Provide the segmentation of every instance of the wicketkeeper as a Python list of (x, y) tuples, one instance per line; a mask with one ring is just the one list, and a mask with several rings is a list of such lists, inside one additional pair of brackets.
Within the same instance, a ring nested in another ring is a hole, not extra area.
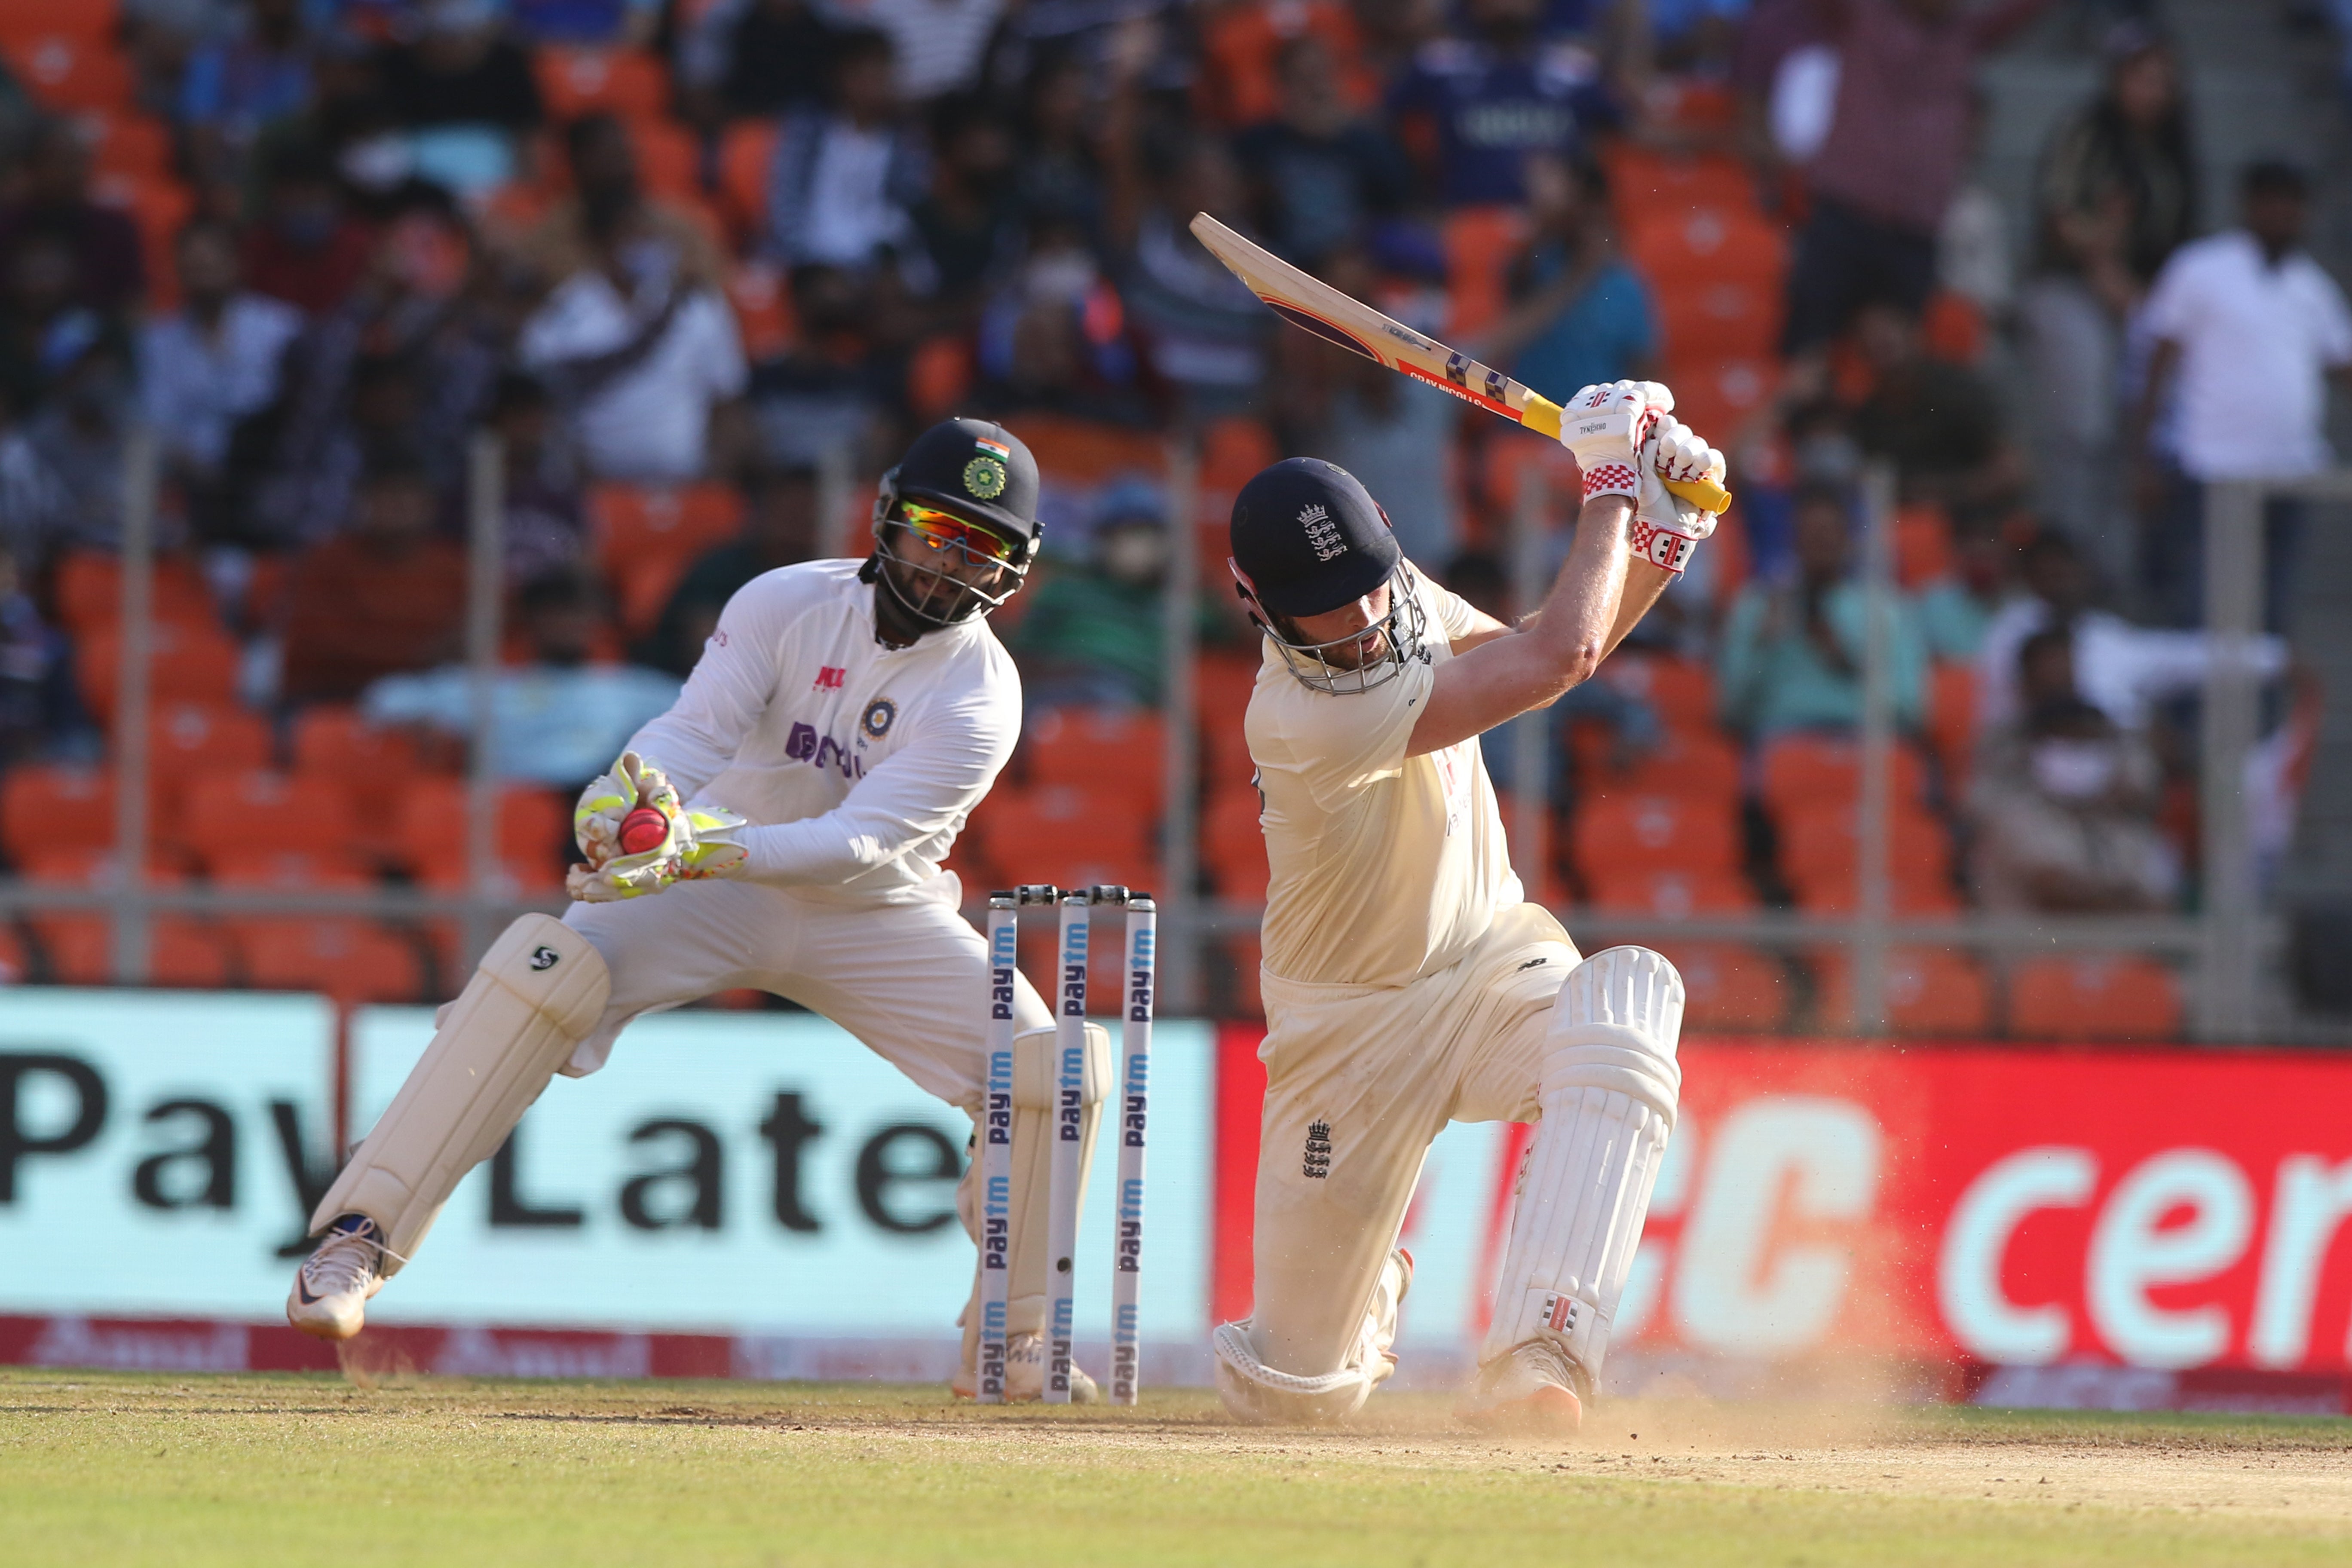
[[(1037, 465), (1025, 445), (999, 426), (955, 418), (925, 432), (882, 482), (866, 559), (820, 561), (766, 573), (733, 595), (674, 708), (639, 731), (612, 773), (586, 789), (574, 816), (580, 851), (565, 919), (526, 914), (499, 936), (460, 995), (442, 1011), (427, 1051), (314, 1212), (312, 1228), (326, 1238), (298, 1272), (287, 1307), (296, 1327), (337, 1341), (360, 1331), (367, 1301), (414, 1256), (443, 1204), (466, 1173), (497, 1150), (553, 1076), (593, 1073), (630, 1020), (730, 989), (754, 986), (827, 1016), (941, 1100), (976, 1112), (982, 1097), (987, 964), (984, 940), (960, 914), (960, 880), (941, 862), (1016, 744), (1022, 716), (1018, 675), (985, 618), (1017, 592), (1039, 548)], [(1046, 1184), (1042, 1160), (1015, 1164), (1008, 1394), (1034, 1399), (1042, 1386)], [(1025, 979), (1016, 981), (1016, 1049), (1043, 1084), (1052, 1015)], [(648, 805), (666, 820), (660, 843), (624, 853), (622, 820)], [(961, 1390), (970, 1393), (977, 1316), (968, 1310)], [(1041, 1126), (1046, 1113), (1041, 1088), (1016, 1103)]]
[(1391, 1348), (1413, 1261), (1395, 1242), (1430, 1142), (1449, 1121), (1535, 1121), (1489, 1330), (1463, 1415), (1482, 1426), (1573, 1430), (1593, 1384), (1676, 1108), (1683, 984), (1654, 951), (1620, 946), (1582, 960), (1551, 914), (1522, 895), (1476, 737), (1586, 679), (1682, 569), (1714, 521), (1661, 482), (1723, 478), (1723, 458), (1670, 416), (1672, 395), (1657, 384), (1623, 382), (1584, 389), (1565, 412), (1561, 437), (1582, 468), (1583, 500), (1570, 552), (1540, 612), (1514, 626), (1493, 620), (1422, 575), (1399, 550), (1381, 508), (1351, 476), (1327, 462), (1291, 458), (1259, 473), (1237, 496), (1231, 521), (1233, 568), (1265, 647), (1245, 719), (1272, 876), (1262, 940), (1267, 1082), (1255, 1199), (1254, 1313), (1214, 1331), (1215, 1374), (1228, 1409), (1245, 1419), (1324, 1422), (1353, 1413), (1395, 1366)]

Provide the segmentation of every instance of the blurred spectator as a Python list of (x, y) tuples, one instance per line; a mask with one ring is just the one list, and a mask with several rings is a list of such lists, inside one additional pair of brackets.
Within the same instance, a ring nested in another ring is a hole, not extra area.
[(547, 389), (534, 377), (518, 371), (500, 375), (487, 413), (488, 425), (502, 442), (506, 581), (520, 586), (579, 568), (586, 553), (583, 483), (580, 456), (556, 417)]
[(1369, 220), (1400, 212), (1412, 195), (1413, 170), (1402, 151), (1379, 124), (1359, 115), (1347, 100), (1332, 52), (1323, 39), (1308, 31), (1285, 43), (1277, 58), (1280, 89), (1276, 117), (1244, 130), (1235, 140), (1235, 153), (1253, 186), (1252, 206), (1273, 249), (1300, 266), (1318, 270), (1327, 256), (1355, 240)]
[(1137, 394), (1138, 359), (1128, 338), (1118, 294), (1102, 276), (1094, 253), (1074, 222), (1041, 217), (1030, 225), (1029, 254), (1020, 272), (987, 308), (979, 325), (977, 362), (982, 402), (1001, 418), (1024, 412), (1046, 412), (1079, 419), (1137, 425), (1147, 423), (1150, 411)]
[[(492, 687), (491, 768), (499, 777), (572, 788), (602, 773), (638, 728), (676, 702), (681, 682), (673, 675), (633, 666), (590, 663), (593, 648), (603, 628), (602, 605), (592, 585), (577, 574), (557, 574), (525, 587), (516, 597), (516, 626), (528, 651), (527, 663), (499, 668)], [(425, 673), (387, 676), (368, 686), (361, 705), (368, 721), (382, 725), (415, 724), (459, 740), (471, 732), (472, 672), (463, 664), (447, 664)]]
[(2135, 552), (2118, 462), (2123, 329), (2167, 259), (2193, 233), (2197, 196), (2195, 163), (2176, 57), (2165, 39), (2143, 26), (2126, 23), (2106, 41), (2106, 82), (2097, 100), (2055, 132), (2042, 153), (2037, 179), (2034, 272), (2021, 297), (2021, 345), (2037, 395), (2031, 422), (2037, 482), (2042, 509), (2095, 553), (2103, 571), (2117, 584), (2131, 581)]
[(422, 456), (419, 381), (411, 363), (395, 354), (366, 355), (350, 364), (347, 378), (329, 375), (321, 345), (312, 343), (303, 377), (289, 380), (278, 405), (284, 417), (239, 430), (237, 443), (266, 446), (268, 456), (257, 462), (249, 515), (222, 520), (235, 530), (225, 542), (271, 549), (293, 548), (326, 538), (352, 516), (353, 494), (364, 472), (381, 458), (425, 468), (429, 484), (436, 476)]
[(1085, 564), (1049, 564), (1032, 601), (1006, 639), (1022, 670), (1024, 699), (1033, 710), (1061, 706), (1156, 706), (1161, 698), (1164, 651), (1164, 585), (1170, 549), (1163, 496), (1148, 481), (1129, 479), (1107, 488), (1088, 534)]
[[(1731, 727), (1759, 740), (1801, 730), (1853, 731), (1862, 722), (1864, 591), (1853, 575), (1855, 562), (1845, 498), (1840, 490), (1816, 487), (1798, 495), (1794, 516), (1795, 582), (1752, 582), (1740, 591), (1727, 619), (1717, 670), (1722, 717)], [(1914, 728), (1924, 711), (1925, 645), (1915, 612), (1898, 599), (1891, 617), (1890, 689), (1897, 725)]]
[(715, 286), (719, 261), (690, 219), (641, 198), (626, 135), (617, 122), (601, 117), (575, 125), (572, 145), (580, 188), (577, 208), (556, 215), (552, 241), (542, 249), (562, 279), (522, 328), (517, 349), (522, 363), (546, 380), (567, 412), (577, 447), (597, 474), (615, 478), (673, 481), (699, 476), (709, 465), (714, 411), (744, 392), (749, 374), (732, 312)]
[(998, 282), (1017, 263), (1023, 246), (1020, 203), (1013, 184), (1015, 149), (1009, 127), (979, 100), (961, 96), (941, 100), (931, 116), (934, 154), (928, 193), (911, 208), (916, 253), (908, 258), (908, 271), (942, 315), (951, 320), (977, 308), (983, 289)]
[(330, 157), (309, 142), (291, 142), (275, 150), (265, 161), (259, 214), (245, 231), (242, 269), (246, 285), (256, 292), (288, 302), (312, 315), (323, 314), (343, 300), (366, 269), (375, 241), (370, 226), (348, 210)]
[(377, 679), (396, 672), (426, 668), (457, 653), (465, 607), (467, 563), (463, 547), (436, 534), (439, 503), (428, 474), (415, 460), (385, 455), (373, 462), (358, 488), (348, 528), (298, 555), (289, 576), (282, 692), (290, 700), (351, 701)]
[[(2202, 620), (2204, 487), (2210, 480), (2294, 478), (2319, 472), (2333, 461), (2324, 431), (2327, 380), (2352, 381), (2352, 313), (2337, 283), (2302, 248), (2308, 220), (2309, 184), (2300, 170), (2281, 162), (2258, 162), (2249, 166), (2241, 180), (2242, 226), (2184, 246), (2167, 263), (2147, 300), (2142, 328), (2155, 342), (2136, 426), (2147, 488), (2162, 489), (2145, 542), (2149, 593), (2158, 619), (2183, 627)], [(2284, 498), (2270, 504), (2269, 623), (2282, 625), (2301, 509)], [(2148, 446), (2157, 409), (2172, 405), (2173, 472), (2162, 474)]]
[(1030, 71), (1021, 98), (1020, 146), (1011, 178), (1023, 212), (1074, 217), (1086, 226), (1090, 236), (1098, 237), (1105, 217), (1105, 173), (1090, 121), (1097, 89), (1097, 75), (1076, 51), (1063, 49), (1045, 54)]
[(2000, 530), (1981, 527), (1958, 531), (1954, 571), (1925, 585), (1916, 595), (1919, 614), (1929, 653), (1936, 659), (1965, 661), (1976, 660), (1995, 616), (2003, 610), (2015, 549)]
[(1237, 216), (1242, 206), (1240, 176), (1225, 142), (1217, 137), (1187, 134), (1168, 150), (1165, 162), (1148, 181), (1131, 143), (1119, 151), (1115, 233), (1123, 259), (1119, 290), (1153, 376), (1175, 392), (1181, 418), (1205, 418), (1246, 411), (1255, 405), (1265, 372), (1265, 346), (1274, 320), (1254, 295), (1192, 238), (1186, 226), (1196, 212)]
[(759, 468), (749, 480), (746, 521), (741, 537), (703, 553), (689, 566), (650, 634), (634, 652), (642, 663), (681, 675), (691, 672), (726, 604), (737, 591), (763, 573), (817, 558), (821, 552), (818, 475), (807, 466)]
[(1866, 305), (1855, 321), (1854, 342), (1873, 378), (1869, 395), (1853, 414), (1852, 431), (1863, 452), (1895, 463), (1902, 502), (1940, 505), (1960, 527), (1975, 527), (2015, 502), (2023, 483), (2023, 466), (2000, 428), (2000, 412), (1987, 382), (1968, 368), (1929, 355), (1916, 315), (1891, 303)]
[[(1384, 507), (1406, 556), (1428, 567), (1454, 560), (1462, 544), (1453, 448), (1462, 406), (1453, 396), (1308, 334), (1284, 332), (1274, 343), (1285, 391), (1276, 413), (1286, 451), (1323, 458), (1356, 476)], [(1366, 251), (1350, 247), (1336, 253), (1323, 265), (1324, 279), (1354, 297), (1381, 300), (1391, 314), (1421, 331), (1440, 330), (1445, 297), (1436, 289), (1394, 297)]]
[(1836, 106), (1839, 65), (1831, 17), (1823, 16), (1815, 0), (1757, 0), (1741, 27), (1729, 74), (1738, 106), (1740, 149), (1762, 175), (1776, 176), (1809, 163), (1825, 140)]
[(203, 483), (218, 474), (235, 422), (268, 405), (277, 395), (280, 361), (302, 327), (300, 312), (284, 302), (242, 289), (236, 235), (226, 224), (199, 218), (181, 230), (175, 248), (182, 309), (152, 321), (143, 330), (139, 361), (145, 417), (156, 432), (164, 458)]
[(1430, 184), (1448, 206), (1523, 202), (1522, 162), (1528, 152), (1574, 154), (1591, 133), (1614, 127), (1619, 118), (1589, 51), (1570, 45), (1544, 42), (1538, 34), (1546, 0), (1467, 0), (1465, 14), (1474, 37), (1439, 37), (1423, 46), (1390, 97), (1390, 110), (1410, 147), (1429, 152)]
[[(869, 279), (844, 268), (807, 264), (793, 270), (789, 282), (800, 334), (786, 353), (758, 367), (751, 391), (761, 454), (769, 462), (817, 467), (837, 456), (861, 461), (884, 408), (896, 404), (901, 389), (888, 361), (874, 352), (877, 337)], [(878, 456), (869, 472), (887, 466), (889, 458)]]
[(1970, 91), (1967, 163), (1937, 234), (1937, 287), (1942, 293), (1972, 307), (1981, 324), (1997, 325), (2005, 321), (2013, 302), (2016, 284), (2009, 221), (2002, 199), (1981, 178), (1983, 135), (1990, 108), (1988, 94), (1980, 89)]
[(137, 226), (124, 212), (89, 199), (89, 157), (80, 132), (69, 121), (47, 119), (36, 125), (19, 163), (16, 195), (0, 208), (0, 267), (12, 268), (19, 252), (40, 237), (59, 240), (72, 254), (73, 302), (104, 312), (122, 312), (142, 302), (146, 280)]
[(310, 56), (313, 44), (303, 26), (303, 0), (247, 0), (224, 34), (200, 43), (191, 55), (180, 81), (177, 111), (189, 140), (192, 163), (201, 179), (235, 181), (242, 161), (267, 126), (299, 116), (310, 107), (312, 87)]
[(1827, 43), (1838, 50), (1836, 105), (1827, 132), (1807, 171), (1813, 209), (1797, 240), (1783, 348), (1791, 354), (1813, 349), (1842, 333), (1857, 306), (1871, 300), (1890, 300), (1916, 313), (1924, 309), (1936, 279), (1936, 238), (1963, 174), (1969, 153), (1972, 83), (1978, 58), (2046, 7), (2052, 0), (2000, 0), (1973, 11), (1958, 0), (1814, 0)]
[(635, 46), (643, 43), (654, 34), (663, 8), (662, 0), (507, 0), (517, 33), (532, 42)]
[(693, 211), (645, 192), (627, 124), (611, 114), (593, 111), (569, 123), (563, 134), (572, 192), (559, 200), (524, 241), (524, 253), (545, 284), (557, 285), (597, 266), (604, 253), (617, 248), (651, 258), (656, 249), (667, 254), (685, 282), (701, 289), (722, 285), (727, 263), (700, 219)]
[(29, 593), (16, 555), (0, 537), (0, 773), (12, 764), (39, 756), (74, 723), (79, 712), (69, 677), (69, 649), (62, 631), (46, 625)]
[(1987, 910), (2075, 913), (2155, 913), (2171, 908), (2180, 881), (2178, 858), (2156, 825), (2163, 779), (2155, 755), (2074, 690), (2071, 641), (2064, 631), (2049, 629), (2028, 639), (2018, 651), (2018, 679), (2027, 700), (2022, 716), (1987, 736), (1971, 779), (1969, 805), (1976, 830), (1973, 877), (1979, 900)]
[[(2147, 729), (2157, 703), (2194, 690), (2201, 684), (2210, 663), (2209, 644), (2202, 633), (2136, 626), (2109, 611), (2093, 608), (2092, 579), (2074, 546), (2062, 534), (2045, 532), (2027, 547), (2021, 568), (2025, 593), (2006, 605), (1985, 630), (1979, 654), (1979, 729), (1987, 732), (2021, 712), (2025, 700), (2017, 685), (2018, 652), (2028, 637), (2044, 630), (2063, 630), (2071, 637), (2069, 677), (2075, 689), (2121, 730), (2137, 735)], [(2285, 647), (2276, 638), (2259, 638), (2249, 652), (2257, 672), (2265, 678), (2280, 673), (2285, 665)]]
[(1737, 49), (1740, 31), (1752, 0), (1644, 0), (1654, 68), (1667, 74), (1720, 78)]
[(120, 542), (124, 499), (123, 446), (133, 416), (136, 393), (131, 353), (120, 338), (86, 314), (75, 318), (87, 328), (56, 353), (57, 371), (48, 399), (26, 426), (26, 444), (41, 469), (53, 480), (61, 509), (49, 522), (55, 546), (111, 548)]
[(723, 2), (711, 10), (709, 26), (717, 31), (717, 68), (712, 74), (713, 87), (721, 112), (730, 116), (760, 118), (816, 107), (829, 89), (835, 26), (811, 0), (739, 0), (731, 5)]
[(112, 331), (114, 320), (78, 302), (73, 249), (68, 238), (55, 233), (38, 232), (25, 236), (17, 246), (0, 255), (0, 265), (5, 265), (5, 298), (0, 298), (0, 388), (16, 410), (27, 413), (40, 405), (64, 364), (96, 333)]
[(900, 98), (909, 103), (922, 103), (946, 93), (970, 89), (977, 85), (991, 35), (1007, 6), (1007, 0), (867, 0), (856, 12), (865, 24), (884, 32), (893, 47), (895, 82)]
[(860, 270), (874, 267), (880, 254), (904, 245), (913, 232), (908, 210), (921, 198), (926, 182), (921, 142), (900, 121), (900, 102), (892, 83), (892, 41), (881, 32), (866, 29), (842, 33), (834, 46), (831, 108), (800, 111), (787, 120), (774, 153), (770, 174), (771, 248), (786, 264), (817, 263)]
[(1586, 384), (1649, 377), (1654, 366), (1660, 335), (1647, 286), (1615, 252), (1610, 221), (1608, 185), (1599, 166), (1538, 153), (1527, 159), (1526, 176), (1533, 235), (1530, 249), (1511, 274), (1512, 308), (1482, 341), (1486, 358), (1510, 366), (1512, 376), (1554, 400), (1564, 400)]
[(9, 553), (16, 564), (19, 584), (40, 569), (51, 538), (60, 530), (70, 505), (63, 488), (33, 447), (5, 395), (0, 395), (0, 550)]
[(390, 119), (408, 131), (408, 148), (417, 173), (457, 193), (485, 191), (513, 178), (520, 163), (514, 138), (537, 127), (544, 118), (541, 102), (527, 55), (504, 31), (498, 0), (419, 0), (414, 39), (391, 45), (378, 55), (374, 70)]

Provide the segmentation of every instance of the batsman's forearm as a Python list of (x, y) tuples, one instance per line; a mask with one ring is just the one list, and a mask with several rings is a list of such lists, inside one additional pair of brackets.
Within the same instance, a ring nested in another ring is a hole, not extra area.
[(1632, 557), (1629, 552), (1622, 591), (1614, 624), (1606, 640), (1604, 654), (1613, 651), (1656, 603), (1675, 575), (1644, 558)]
[(1612, 644), (1611, 637), (1619, 622), (1629, 560), (1628, 528), (1632, 505), (1622, 496), (1603, 495), (1583, 503), (1570, 553), (1529, 634), (1538, 642), (1548, 670), (1560, 680), (1556, 689), (1539, 700), (1547, 700), (1588, 678)]

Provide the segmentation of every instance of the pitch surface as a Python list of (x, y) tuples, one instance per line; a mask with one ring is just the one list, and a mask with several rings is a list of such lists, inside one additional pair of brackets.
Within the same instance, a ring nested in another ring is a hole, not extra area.
[(1139, 1411), (973, 1410), (930, 1388), (708, 1384), (475, 1383), (395, 1379), (365, 1388), (327, 1377), (138, 1375), (0, 1368), (0, 1557), (14, 1564), (335, 1563), (1098, 1563), (1496, 1564), (1512, 1563), (2342, 1563), (2352, 1557), (2352, 1422), (2216, 1417), (2119, 1417), (1657, 1401), (1613, 1405), (1574, 1444), (1501, 1444), (1465, 1434), (1433, 1399), (1382, 1398), (1371, 1424), (1335, 1435), (1234, 1428), (1201, 1393), (1155, 1393)]

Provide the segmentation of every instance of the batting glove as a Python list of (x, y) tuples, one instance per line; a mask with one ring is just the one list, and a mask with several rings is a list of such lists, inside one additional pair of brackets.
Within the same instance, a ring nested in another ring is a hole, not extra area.
[(1727, 471), (1725, 458), (1687, 426), (1669, 416), (1663, 416), (1639, 455), (1639, 484), (1631, 531), (1633, 552), (1674, 574), (1682, 574), (1698, 543), (1711, 535), (1717, 522), (1715, 515), (1667, 489), (1666, 481), (1710, 480), (1720, 486)]
[(1659, 420), (1674, 406), (1673, 394), (1661, 383), (1623, 380), (1584, 387), (1568, 404), (1562, 413), (1560, 440), (1576, 458), (1582, 476), (1582, 500), (1612, 493), (1638, 502), (1640, 479), (1639, 453)]

